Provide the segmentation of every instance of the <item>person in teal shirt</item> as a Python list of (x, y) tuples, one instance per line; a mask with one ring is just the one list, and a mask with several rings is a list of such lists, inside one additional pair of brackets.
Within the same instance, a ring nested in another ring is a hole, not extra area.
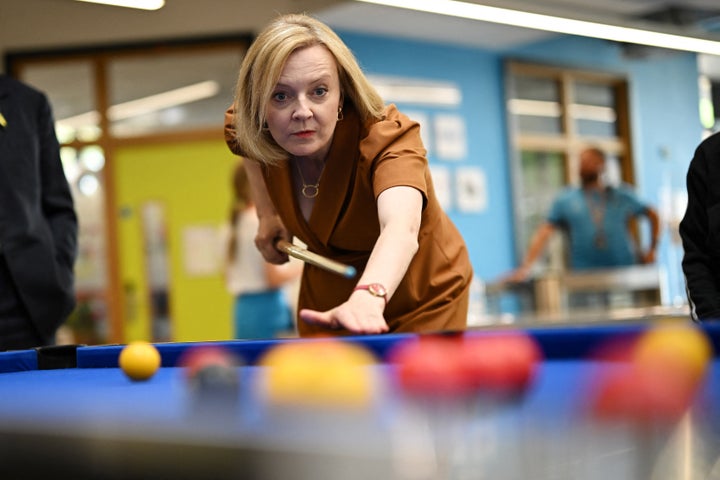
[(631, 191), (625, 188), (606, 187), (601, 189), (569, 189), (561, 193), (555, 200), (547, 219), (550, 224), (567, 232), (570, 238), (570, 264), (574, 270), (583, 269), (627, 266), (639, 263), (627, 225), (630, 218), (646, 214), (650, 210)]
[[(605, 184), (602, 177), (606, 162), (604, 152), (597, 147), (588, 147), (580, 153), (580, 186), (567, 188), (556, 197), (546, 220), (535, 233), (522, 264), (507, 277), (507, 281), (522, 281), (528, 278), (531, 267), (544, 250), (549, 239), (558, 229), (567, 233), (569, 244), (569, 269), (576, 270), (621, 267), (654, 262), (659, 230), (659, 219), (656, 211), (642, 201), (627, 187), (612, 187)], [(646, 216), (651, 225), (651, 237), (649, 247), (643, 251), (634, 242), (629, 228), (631, 219)]]

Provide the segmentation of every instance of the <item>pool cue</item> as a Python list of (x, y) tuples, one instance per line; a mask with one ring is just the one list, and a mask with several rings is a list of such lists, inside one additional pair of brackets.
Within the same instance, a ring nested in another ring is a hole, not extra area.
[(286, 240), (278, 239), (275, 244), (277, 249), (293, 257), (313, 265), (331, 272), (336, 273), (347, 278), (353, 278), (356, 274), (356, 269), (352, 266), (346, 265), (335, 261), (297, 246)]

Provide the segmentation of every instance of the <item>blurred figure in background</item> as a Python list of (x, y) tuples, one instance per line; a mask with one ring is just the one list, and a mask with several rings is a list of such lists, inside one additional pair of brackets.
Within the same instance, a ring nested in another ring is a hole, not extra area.
[(74, 265), (77, 255), (78, 224), (72, 196), (61, 162), (51, 107), (47, 98), (44, 94), (8, 76), (0, 74), (0, 350), (29, 348), (54, 344), (57, 329), (64, 322), (75, 306), (74, 278)]
[(285, 287), (290, 287), (291, 281), (299, 279), (303, 267), (302, 262), (294, 260), (281, 266), (267, 263), (253, 241), (259, 226), (256, 210), (250, 196), (248, 178), (242, 160), (235, 167), (232, 184), (234, 194), (230, 217), (230, 227), (227, 254), (226, 280), (228, 291), (234, 295), (233, 319), (234, 323), (234, 336), (238, 339), (254, 339), (271, 338), (293, 334), (295, 329), (294, 312)]
[[(643, 202), (628, 188), (617, 188), (606, 185), (603, 179), (606, 161), (604, 152), (594, 146), (583, 150), (580, 155), (580, 174), (581, 186), (568, 188), (559, 194), (556, 198), (546, 220), (537, 230), (532, 238), (524, 260), (521, 265), (503, 280), (510, 282), (519, 282), (527, 279), (534, 263), (544, 251), (548, 241), (557, 229), (568, 233), (570, 270), (618, 267), (654, 263), (659, 232), (659, 217), (655, 210)], [(650, 241), (646, 250), (639, 249), (631, 234), (631, 219), (646, 216), (650, 223)]]
[(687, 294), (693, 320), (720, 319), (720, 186), (720, 134), (716, 133), (703, 141), (698, 147), (690, 164), (686, 177), (688, 200), (686, 212), (680, 224), (679, 229), (684, 251), (682, 266), (685, 277)]

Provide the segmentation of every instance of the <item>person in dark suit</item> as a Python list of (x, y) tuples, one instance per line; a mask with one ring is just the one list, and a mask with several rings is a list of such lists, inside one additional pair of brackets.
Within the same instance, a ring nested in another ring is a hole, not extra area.
[(679, 234), (681, 238), (684, 252), (682, 267), (685, 278), (686, 291), (692, 321), (717, 321), (720, 317), (720, 190), (716, 187), (720, 182), (720, 133), (715, 133), (702, 141), (697, 147), (691, 160), (686, 174), (687, 204), (685, 213), (679, 225)]
[(0, 350), (21, 349), (55, 344), (56, 329), (64, 322), (75, 306), (74, 277), (73, 269), (77, 254), (77, 218), (70, 189), (62, 167), (51, 107), (45, 94), (4, 74), (0, 74)]

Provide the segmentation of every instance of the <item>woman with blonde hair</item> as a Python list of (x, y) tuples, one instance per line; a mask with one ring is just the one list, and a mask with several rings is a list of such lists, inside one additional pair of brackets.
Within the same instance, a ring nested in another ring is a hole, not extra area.
[(231, 151), (248, 159), (246, 165), (259, 220), (255, 242), (266, 260), (279, 265), (289, 260), (287, 255), (275, 247), (276, 240), (299, 238), (311, 251), (357, 268), (359, 279), (344, 278), (309, 264), (304, 267), (298, 300), (299, 312), (298, 328), (301, 335), (457, 330), (465, 329), (472, 269), (463, 238), (442, 209), (435, 194), (418, 123), (405, 116), (393, 105), (385, 105), (360, 68), (350, 50), (328, 26), (307, 15), (293, 14), (277, 17), (258, 35), (245, 56), (239, 74), (234, 105), (226, 112), (225, 135)]

